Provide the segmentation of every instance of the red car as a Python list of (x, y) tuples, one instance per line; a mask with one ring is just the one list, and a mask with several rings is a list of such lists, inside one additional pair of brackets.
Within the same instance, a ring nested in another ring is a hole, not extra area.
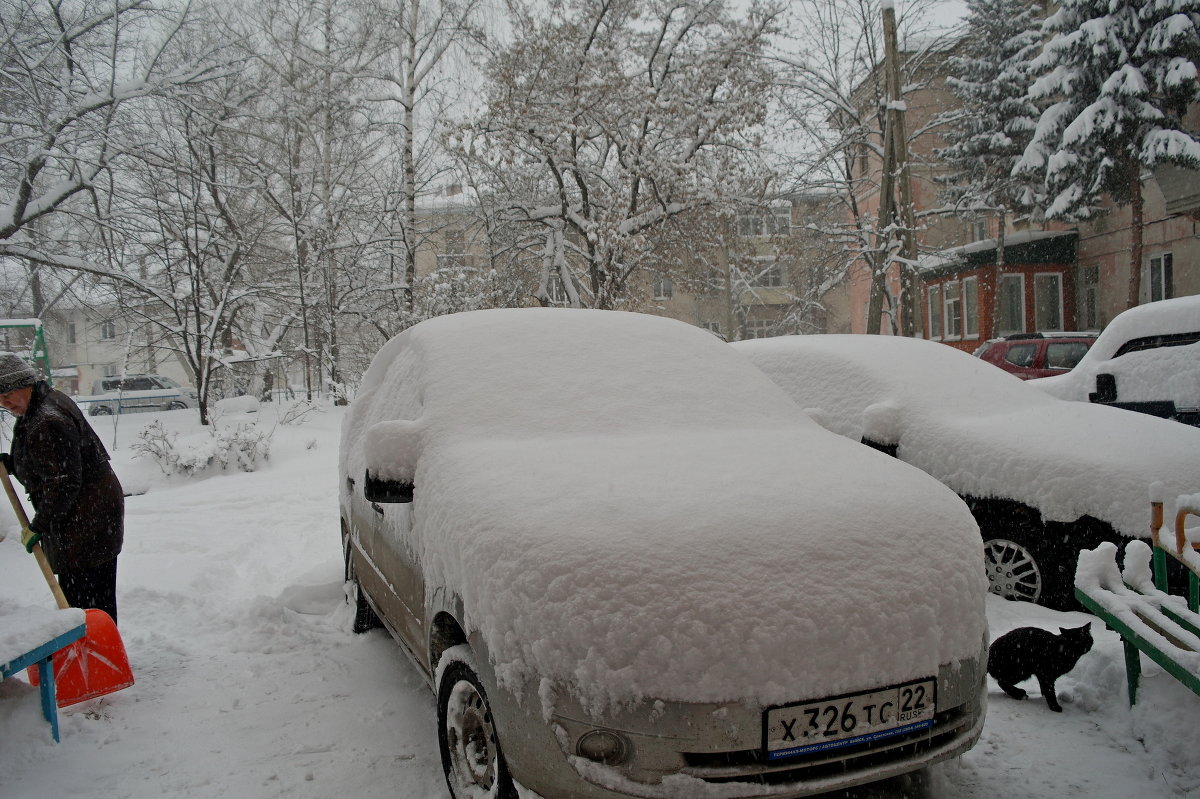
[(1062, 374), (1072, 369), (1097, 339), (1097, 333), (1058, 332), (1015, 334), (986, 342), (974, 352), (976, 356), (1025, 380)]

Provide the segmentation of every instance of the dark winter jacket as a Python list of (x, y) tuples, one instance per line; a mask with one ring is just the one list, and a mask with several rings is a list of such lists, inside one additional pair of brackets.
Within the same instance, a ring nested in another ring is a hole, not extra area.
[(123, 541), (123, 490), (109, 463), (109, 456), (99, 438), (71, 399), (40, 381), (34, 387), (29, 407), (14, 425), (11, 455), (12, 473), (26, 489), (36, 512), (30, 527), (42, 535), (42, 545), (54, 571), (95, 568), (111, 561), (120, 553)]

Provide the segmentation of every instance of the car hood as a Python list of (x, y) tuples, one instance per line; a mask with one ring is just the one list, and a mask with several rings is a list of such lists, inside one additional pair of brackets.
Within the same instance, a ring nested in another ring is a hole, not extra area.
[(553, 436), (531, 440), (445, 440), (426, 447), (417, 466), (413, 529), (430, 593), (445, 589), (461, 597), (466, 624), (483, 634), (500, 681), (516, 687), (538, 677), (544, 686), (568, 686), (590, 708), (652, 696), (663, 700), (774, 703), (841, 693), (936, 673), (939, 664), (977, 655), (987, 627), (982, 603), (986, 588), (978, 529), (962, 501), (923, 473), (808, 424), (796, 428), (602, 436)]

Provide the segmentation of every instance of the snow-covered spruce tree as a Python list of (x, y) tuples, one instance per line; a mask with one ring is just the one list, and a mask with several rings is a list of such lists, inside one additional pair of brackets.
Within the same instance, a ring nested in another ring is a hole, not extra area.
[(1140, 291), (1143, 213), (1142, 172), (1164, 162), (1200, 170), (1200, 140), (1183, 126), (1182, 118), (1189, 105), (1200, 100), (1197, 63), (1200, 58), (1200, 0), (1131, 0), (1121, 3), (1104, 0), (1064, 0), (1059, 11), (1047, 19), (1043, 30), (1052, 36), (1032, 65), (1036, 76), (1029, 93), (1032, 100), (1046, 103), (1033, 138), (1014, 170), (1014, 174), (1042, 179), (1047, 196), (1046, 217), (1082, 221), (1096, 216), (1102, 193), (1131, 209), (1131, 250), (1128, 307), (1138, 304)]
[(967, 0), (966, 34), (959, 53), (950, 58), (947, 85), (962, 102), (962, 107), (941, 116), (948, 126), (944, 135), (949, 145), (936, 152), (952, 169), (944, 195), (961, 211), (989, 214), (1030, 207), (1035, 199), (1030, 193), (1028, 183), (1014, 178), (1011, 171), (1032, 137), (1039, 111), (1027, 95), (1030, 60), (1037, 55), (1040, 45), (1040, 17), (1027, 0)]
[[(1027, 93), (1031, 60), (1040, 49), (1040, 14), (1027, 0), (967, 0), (966, 34), (958, 54), (950, 58), (947, 85), (962, 102), (961, 108), (942, 114), (948, 146), (936, 152), (952, 170), (945, 178), (949, 184), (942, 194), (959, 214), (997, 217), (998, 224), (995, 278), (997, 287), (1005, 264), (1004, 239), (1008, 213), (1019, 210), (1033, 211), (1039, 198), (1037, 188), (1012, 174), (1015, 164), (1031, 140), (1039, 113)], [(999, 319), (999, 292), (995, 291), (992, 319)]]

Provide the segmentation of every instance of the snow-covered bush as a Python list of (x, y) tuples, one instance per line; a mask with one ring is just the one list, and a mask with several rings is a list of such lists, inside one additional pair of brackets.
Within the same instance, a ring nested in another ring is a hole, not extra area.
[(309, 421), (315, 413), (325, 413), (325, 407), (319, 402), (308, 400), (297, 400), (280, 407), (278, 414), (278, 420), (281, 425), (300, 425)]
[(273, 429), (267, 432), (251, 422), (224, 426), (213, 425), (211, 429), (184, 436), (165, 430), (160, 422), (155, 421), (138, 433), (138, 441), (131, 445), (135, 451), (154, 460), (165, 474), (180, 474), (195, 476), (212, 469), (254, 471), (259, 463), (268, 459)]

